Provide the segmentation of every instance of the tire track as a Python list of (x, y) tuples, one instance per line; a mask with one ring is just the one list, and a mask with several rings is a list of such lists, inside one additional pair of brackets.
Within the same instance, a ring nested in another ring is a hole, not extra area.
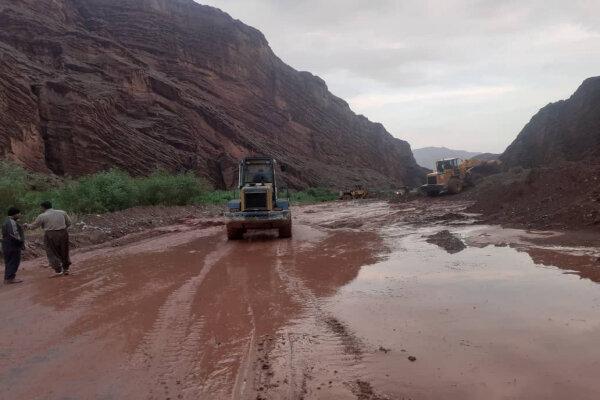
[(231, 249), (223, 243), (218, 243), (213, 251), (206, 256), (198, 274), (189, 279), (171, 294), (160, 308), (152, 330), (147, 334), (133, 356), (130, 363), (133, 368), (140, 370), (144, 376), (151, 379), (149, 391), (151, 399), (159, 397), (183, 398), (183, 391), (195, 391), (201, 385), (198, 381), (189, 376), (198, 357), (197, 350), (200, 346), (203, 321), (199, 320), (194, 321), (192, 309), (193, 300), (204, 280), (207, 275), (222, 257)]
[(233, 400), (240, 400), (244, 399), (247, 392), (247, 388), (248, 382), (251, 378), (253, 371), (252, 367), (256, 356), (254, 349), (256, 345), (256, 325), (254, 313), (252, 308), (249, 304), (248, 308), (248, 312), (251, 318), (251, 330), (244, 357), (240, 362), (240, 366), (236, 376), (231, 398)]
[[(285, 285), (283, 289), (297, 302), (303, 306), (310, 322), (303, 318), (302, 322), (286, 328), (268, 341), (269, 345), (265, 348), (260, 347), (254, 355), (255, 375), (253, 388), (248, 388), (247, 397), (236, 397), (233, 399), (302, 399), (309, 396), (311, 387), (316, 386), (318, 390), (329, 381), (324, 375), (345, 371), (344, 375), (349, 381), (358, 378), (364, 344), (345, 325), (323, 309), (319, 298), (294, 271), (297, 267), (294, 243), (281, 241), (276, 244), (275, 272)], [(269, 371), (261, 368), (262, 360), (269, 360)], [(315, 247), (312, 251), (320, 251), (318, 242)], [(315, 347), (319, 348), (318, 354), (315, 353)]]

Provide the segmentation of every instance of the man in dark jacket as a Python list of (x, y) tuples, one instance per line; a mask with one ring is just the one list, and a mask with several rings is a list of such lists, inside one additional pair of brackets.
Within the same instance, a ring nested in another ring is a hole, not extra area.
[(11, 207), (8, 211), (8, 216), (2, 225), (2, 250), (4, 258), (5, 270), (4, 280), (5, 284), (13, 284), (23, 282), (15, 278), (21, 261), (21, 253), (24, 248), (25, 239), (22, 227), (18, 223), (20, 216), (20, 212), (17, 208)]

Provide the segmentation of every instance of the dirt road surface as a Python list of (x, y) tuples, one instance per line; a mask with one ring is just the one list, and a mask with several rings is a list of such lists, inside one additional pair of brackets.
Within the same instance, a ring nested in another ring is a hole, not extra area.
[[(464, 214), (460, 203), (410, 203), (391, 206), (382, 202), (344, 202), (295, 208), (294, 237), (289, 240), (274, 239), (271, 233), (252, 233), (244, 241), (228, 242), (222, 227), (173, 226), (154, 237), (118, 247), (77, 252), (72, 276), (51, 279), (41, 260), (27, 261), (21, 274), (26, 283), (0, 287), (0, 399), (362, 399), (600, 399), (600, 249), (561, 244), (561, 237), (549, 232), (527, 232), (473, 224), (474, 215)], [(444, 247), (459, 240), (466, 246)]]

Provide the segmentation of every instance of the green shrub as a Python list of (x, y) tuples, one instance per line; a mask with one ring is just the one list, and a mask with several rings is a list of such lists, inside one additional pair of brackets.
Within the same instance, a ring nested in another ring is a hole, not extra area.
[(98, 173), (73, 181), (69, 182), (62, 187), (55, 190), (50, 193), (51, 199), (57, 206), (76, 213), (100, 213), (121, 210), (135, 206), (137, 202), (137, 189), (134, 183), (134, 179), (124, 172), (115, 169), (104, 172)]
[(173, 175), (163, 171), (158, 171), (153, 174), (144, 178), (139, 178), (134, 181), (134, 185), (137, 190), (137, 205), (161, 205), (170, 206), (191, 204), (197, 198), (206, 192), (206, 185), (195, 175), (191, 173)]
[(326, 188), (311, 188), (301, 191), (290, 191), (290, 201), (297, 203), (314, 203), (332, 201), (338, 199), (338, 193)]
[(173, 175), (165, 171), (158, 171), (147, 177), (133, 178), (126, 173), (118, 170), (110, 170), (110, 171), (98, 173), (70, 182), (63, 187), (56, 190), (51, 194), (58, 206), (70, 211), (81, 213), (97, 213), (117, 211), (136, 206), (144, 206), (159, 205), (170, 206), (191, 204), (206, 191), (206, 185), (197, 177), (191, 173)]
[(27, 207), (23, 197), (27, 191), (27, 186), (26, 182), (27, 178), (27, 172), (22, 168), (13, 164), (4, 161), (0, 161), (0, 204), (2, 216), (6, 215), (7, 208), (14, 206), (21, 208)]
[(230, 191), (216, 190), (214, 191), (205, 191), (199, 196), (194, 199), (194, 203), (199, 204), (211, 204), (215, 205), (224, 204), (230, 200), (234, 199), (239, 198), (239, 193), (236, 191)]

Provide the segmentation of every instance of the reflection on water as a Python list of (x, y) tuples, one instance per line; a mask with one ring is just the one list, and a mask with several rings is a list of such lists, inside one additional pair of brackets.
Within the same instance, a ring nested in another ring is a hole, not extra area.
[[(375, 350), (379, 345), (392, 350), (387, 355), (375, 351), (369, 361), (369, 380), (383, 393), (416, 398), (472, 399), (507, 398), (600, 399), (600, 382), (596, 379), (600, 356), (600, 287), (592, 282), (598, 282), (598, 265), (588, 256), (565, 255), (546, 249), (500, 247), (496, 246), (470, 247), (459, 253), (451, 255), (434, 245), (426, 243), (422, 236), (431, 232), (431, 228), (410, 231), (403, 227), (389, 229), (388, 245), (393, 249), (387, 260), (365, 269), (330, 302), (330, 308)], [(406, 354), (415, 354), (419, 360), (414, 363), (407, 362)], [(587, 280), (564, 274), (563, 268), (574, 272)], [(461, 232), (460, 227), (455, 233), (468, 235), (469, 227)]]
[(536, 264), (555, 266), (566, 271), (565, 273), (578, 275), (583, 279), (587, 279), (600, 284), (600, 259), (595, 255), (589, 254), (586, 252), (579, 254), (566, 253), (560, 249), (556, 250), (545, 248), (530, 247), (525, 250)]

